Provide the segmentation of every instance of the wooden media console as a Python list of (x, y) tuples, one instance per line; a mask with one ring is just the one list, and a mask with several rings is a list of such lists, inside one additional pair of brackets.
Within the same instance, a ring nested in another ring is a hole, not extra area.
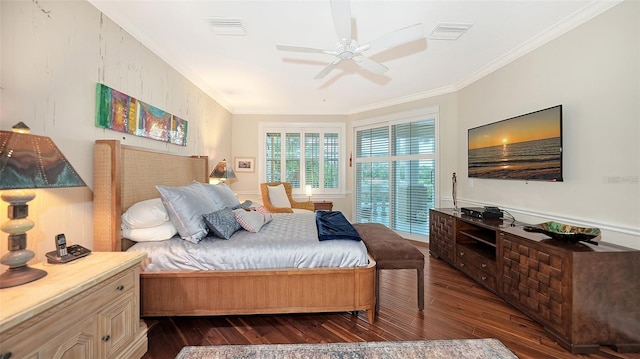
[(621, 352), (640, 352), (640, 251), (604, 242), (595, 245), (578, 242), (565, 242), (552, 239), (543, 234), (527, 232), (520, 226), (513, 227), (495, 219), (479, 219), (464, 215), (451, 209), (431, 209), (430, 214), (430, 231), (429, 244), (430, 254), (447, 262), (467, 275), (543, 326), (549, 335), (562, 346), (574, 353), (593, 353), (598, 351), (600, 345), (609, 345)]

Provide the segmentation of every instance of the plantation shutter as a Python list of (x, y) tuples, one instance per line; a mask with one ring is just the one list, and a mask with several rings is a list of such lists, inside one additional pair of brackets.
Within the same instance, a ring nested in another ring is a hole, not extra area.
[(281, 133), (276, 133), (270, 132), (266, 134), (266, 153), (265, 157), (266, 161), (266, 170), (265, 168), (267, 182), (281, 182), (281, 150), (282, 146), (281, 137)]
[(258, 168), (260, 176), (264, 178), (261, 182), (288, 182), (292, 184), (294, 196), (304, 195), (306, 185), (311, 185), (313, 189), (313, 197), (325, 199), (336, 197), (343, 198), (346, 190), (346, 176), (343, 170), (345, 166), (345, 152), (344, 125), (317, 123), (296, 123), (291, 125), (278, 123), (278, 125), (260, 125), (261, 138), (260, 145), (264, 152), (264, 160)]
[(324, 189), (339, 189), (339, 153), (340, 155), (339, 146), (339, 138), (338, 133), (325, 133), (324, 138), (324, 164), (323, 168), (324, 172)]
[(305, 133), (305, 184), (310, 185), (314, 188), (319, 188), (320, 172), (320, 137), (319, 133)]
[(300, 133), (286, 133), (286, 143), (285, 147), (286, 157), (286, 182), (291, 183), (293, 188), (300, 188)]

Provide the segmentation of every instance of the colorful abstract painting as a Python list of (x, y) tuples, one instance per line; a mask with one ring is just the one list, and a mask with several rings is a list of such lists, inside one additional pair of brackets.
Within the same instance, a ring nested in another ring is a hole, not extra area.
[(171, 125), (169, 133), (169, 142), (178, 145), (186, 146), (186, 136), (188, 127), (188, 123), (186, 120), (179, 118), (175, 116), (172, 116), (171, 121)]
[(96, 126), (134, 135), (183, 146), (187, 146), (188, 122), (156, 107), (138, 100), (125, 94), (101, 84), (97, 84)]
[(171, 114), (143, 102), (139, 101), (139, 106), (138, 117), (143, 125), (142, 129), (143, 129), (141, 136), (165, 142), (168, 142), (168, 134), (171, 117)]

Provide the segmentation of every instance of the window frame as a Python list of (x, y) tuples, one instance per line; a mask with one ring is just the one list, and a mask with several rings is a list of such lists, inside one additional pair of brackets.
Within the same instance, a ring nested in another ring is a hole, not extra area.
[[(282, 137), (281, 146), (281, 152), (284, 156), (286, 149), (286, 143), (285, 139), (286, 133), (299, 133), (300, 137), (300, 188), (293, 188), (292, 193), (297, 196), (305, 196), (306, 171), (305, 156), (305, 133), (320, 133), (320, 141), (319, 174), (320, 178), (324, 178), (324, 133), (338, 133), (338, 188), (324, 188), (324, 181), (319, 180), (319, 184), (323, 187), (313, 189), (313, 199), (334, 198), (344, 198), (346, 195), (346, 173), (347, 169), (346, 152), (346, 123), (330, 122), (323, 123), (319, 122), (261, 122), (259, 125), (259, 147), (258, 152), (260, 165), (258, 170), (259, 182), (266, 182), (266, 137), (267, 133), (281, 133)], [(286, 172), (284, 165), (280, 171)], [(285, 181), (284, 177), (281, 176), (281, 181)]]

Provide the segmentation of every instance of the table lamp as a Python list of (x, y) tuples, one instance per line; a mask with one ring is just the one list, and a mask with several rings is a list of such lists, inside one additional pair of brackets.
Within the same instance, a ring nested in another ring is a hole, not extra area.
[(213, 179), (216, 179), (223, 183), (228, 180), (236, 178), (236, 176), (232, 168), (227, 165), (226, 159), (222, 159), (224, 160), (219, 162), (211, 173), (209, 177)]
[(305, 194), (308, 198), (309, 203), (311, 201), (312, 191), (312, 185), (306, 185), (305, 188)]
[(0, 258), (0, 263), (9, 267), (0, 277), (0, 288), (4, 288), (18, 286), (44, 277), (47, 273), (42, 270), (29, 267), (26, 263), (35, 256), (34, 252), (27, 249), (27, 237), (26, 232), (34, 227), (34, 222), (28, 218), (28, 203), (36, 197), (33, 189), (42, 188), (77, 187), (86, 185), (50, 138), (44, 136), (30, 135), (30, 130), (24, 123), (20, 122), (13, 127), (13, 131), (0, 131), (0, 190), (4, 190), (1, 195), (2, 200), (9, 203), (8, 210), (8, 221), (4, 222), (0, 228), (3, 232), (8, 233), (8, 252)]

